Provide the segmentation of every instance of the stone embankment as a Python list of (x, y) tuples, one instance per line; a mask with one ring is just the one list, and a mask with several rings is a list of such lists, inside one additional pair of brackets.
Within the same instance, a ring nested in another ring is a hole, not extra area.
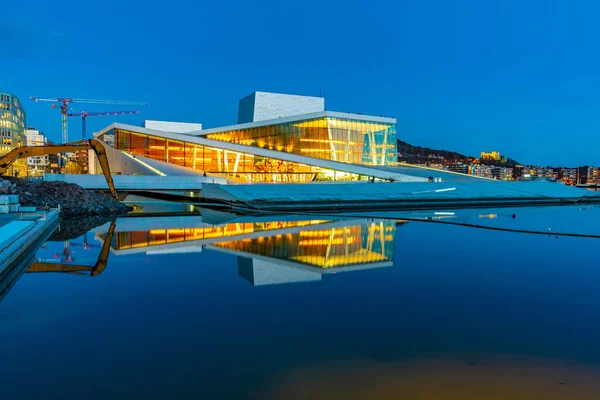
[(0, 193), (5, 193), (18, 194), (21, 206), (34, 206), (40, 209), (60, 208), (60, 217), (64, 218), (88, 216), (97, 216), (122, 215), (132, 210), (132, 208), (118, 201), (97, 192), (86, 190), (77, 185), (63, 182), (24, 182), (12, 179), (10, 181), (6, 180), (0, 181)]

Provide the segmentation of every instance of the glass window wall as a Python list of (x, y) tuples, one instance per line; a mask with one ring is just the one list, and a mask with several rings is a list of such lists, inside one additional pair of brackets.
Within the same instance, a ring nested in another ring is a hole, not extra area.
[(314, 119), (217, 133), (205, 135), (207, 138), (291, 153), (324, 159), (356, 164), (371, 165), (395, 165), (397, 160), (396, 124), (369, 121), (328, 117)]
[(233, 240), (220, 242), (213, 244), (216, 246), (244, 253), (288, 261), (292, 261), (321, 268), (331, 268), (383, 262), (393, 260), (394, 245), (395, 223), (387, 221), (381, 221), (344, 226), (319, 229), (312, 229), (284, 235), (273, 235), (243, 240)]
[(246, 182), (290, 182), (301, 183), (315, 181), (358, 180), (367, 178), (354, 174), (320, 168), (313, 166), (276, 159), (258, 156), (168, 139), (120, 129), (114, 129), (114, 142), (117, 149), (141, 156), (178, 165), (212, 174), (220, 174), (233, 181)]

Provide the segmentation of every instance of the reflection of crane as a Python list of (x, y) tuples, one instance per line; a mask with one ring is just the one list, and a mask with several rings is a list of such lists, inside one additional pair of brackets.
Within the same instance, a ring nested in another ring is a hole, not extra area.
[(83, 237), (83, 242), (82, 244), (78, 243), (70, 243), (70, 246), (78, 246), (76, 247), (82, 246), (83, 250), (90, 250), (91, 248), (100, 247), (102, 247), (100, 245), (96, 244), (89, 243), (87, 237), (88, 233), (86, 232)]
[(56, 102), (60, 103), (59, 105), (55, 104), (51, 104), (53, 108), (58, 108), (61, 110), (62, 118), (62, 139), (63, 143), (68, 142), (68, 119), (69, 103), (103, 104), (122, 105), (147, 105), (147, 102), (122, 101), (89, 99), (69, 98), (40, 98), (31, 96), (30, 99), (36, 102), (50, 102), (54, 103)]
[(14, 163), (20, 157), (38, 156), (50, 154), (57, 154), (67, 152), (71, 152), (90, 149), (94, 150), (100, 164), (108, 186), (114, 199), (117, 199), (117, 195), (111, 175), (105, 148), (101, 142), (95, 139), (89, 139), (91, 140), (63, 144), (63, 145), (27, 146), (23, 146), (13, 149), (5, 155), (0, 157), (0, 175), (3, 175), (13, 162)]
[(98, 112), (90, 112), (84, 111), (77, 113), (68, 113), (67, 115), (68, 117), (75, 116), (82, 116), (82, 140), (87, 140), (86, 129), (86, 121), (87, 117), (92, 116), (96, 116), (119, 115), (129, 115), (138, 114), (141, 112), (138, 110), (134, 111), (120, 111)]
[(116, 226), (116, 220), (113, 220), (107, 233), (98, 258), (94, 266), (77, 265), (48, 262), (33, 262), (26, 273), (56, 272), (75, 274), (82, 274), (85, 272), (90, 272), (90, 276), (96, 276), (102, 273), (106, 267), (110, 250), (112, 240)]
[[(67, 262), (71, 262), (75, 261), (75, 259), (71, 257), (70, 242), (69, 240), (65, 240), (63, 246), (63, 257), (60, 261)], [(58, 254), (55, 254), (55, 258), (58, 258)]]

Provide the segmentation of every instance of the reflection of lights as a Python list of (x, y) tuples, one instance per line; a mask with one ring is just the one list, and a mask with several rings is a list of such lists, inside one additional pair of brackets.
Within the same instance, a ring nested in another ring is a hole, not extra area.
[[(273, 231), (284, 228), (300, 227), (305, 226), (319, 224), (330, 221), (320, 220), (305, 221), (274, 221), (267, 223), (233, 223), (217, 227), (193, 228), (154, 229), (146, 231), (141, 231), (119, 232), (116, 249), (123, 250), (131, 248), (140, 248), (152, 246), (163, 245), (169, 243), (183, 242), (221, 238), (228, 238), (260, 231)], [(246, 238), (238, 241), (249, 242), (253, 240)], [(262, 243), (267, 237), (262, 237), (257, 240)], [(285, 238), (292, 239), (291, 234), (287, 233)], [(282, 238), (279, 234), (277, 238)], [(232, 242), (222, 242), (225, 243), (234, 243)]]
[(339, 228), (337, 229), (320, 230), (310, 231), (303, 231), (298, 234), (303, 237), (319, 237), (328, 236), (332, 234), (332, 231), (334, 235), (339, 235), (344, 233), (344, 229), (343, 228)]
[[(330, 149), (300, 149), (301, 152), (308, 153), (317, 153), (322, 152), (326, 153), (330, 153), (333, 151)], [(343, 150), (335, 150), (336, 153), (345, 153), (345, 151)]]
[(343, 238), (325, 239), (314, 239), (300, 240), (298, 244), (300, 246), (308, 246), (329, 245), (340, 245), (345, 243), (347, 244), (351, 244), (355, 242), (355, 237), (348, 237), (345, 242)]

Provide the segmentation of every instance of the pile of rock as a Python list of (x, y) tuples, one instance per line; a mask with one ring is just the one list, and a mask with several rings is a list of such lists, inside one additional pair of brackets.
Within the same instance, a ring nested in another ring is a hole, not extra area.
[(31, 182), (16, 186), (16, 191), (19, 195), (21, 205), (26, 206), (35, 206), (39, 209), (60, 208), (60, 214), (62, 218), (77, 216), (116, 215), (122, 215), (132, 210), (132, 208), (118, 201), (93, 191), (88, 191), (77, 185), (64, 182), (51, 182), (41, 181), (39, 182)]
[(16, 194), (17, 192), (17, 185), (7, 180), (1, 180), (0, 178), (0, 194)]

